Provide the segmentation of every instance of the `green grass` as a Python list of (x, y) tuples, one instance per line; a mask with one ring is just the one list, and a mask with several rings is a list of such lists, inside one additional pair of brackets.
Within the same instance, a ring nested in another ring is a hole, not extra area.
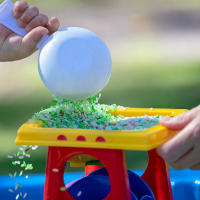
[[(199, 77), (200, 71), (200, 63), (178, 64), (166, 64), (162, 66), (158, 63), (154, 65), (145, 65), (141, 64), (136, 67), (132, 67), (131, 61), (122, 61), (124, 62), (113, 63), (113, 70), (111, 78), (108, 84), (102, 93), (101, 103), (111, 104), (115, 103), (119, 105), (131, 107), (143, 107), (166, 108), (184, 108), (189, 109), (196, 106), (200, 103), (200, 94), (199, 90), (200, 86), (200, 81)], [(52, 97), (50, 92), (49, 92), (43, 87), (41, 82), (37, 82), (39, 80), (38, 74), (33, 71), (38, 69), (36, 68), (26, 76), (34, 76), (33, 77), (26, 81), (29, 85), (37, 83), (34, 89), (30, 91), (29, 96), (23, 96), (23, 98), (12, 98), (2, 99), (0, 102), (0, 134), (1, 138), (0, 143), (0, 174), (7, 174), (15, 171), (15, 167), (11, 164), (11, 160), (6, 156), (17, 151), (14, 141), (18, 128), (32, 116), (35, 112), (39, 111), (41, 107), (48, 108), (51, 104)], [(47, 148), (43, 147), (39, 147), (36, 151), (31, 151), (31, 158), (28, 158), (29, 162), (33, 163), (34, 169), (33, 171), (29, 171), (29, 173), (41, 173), (45, 171)], [(147, 153), (145, 152), (126, 151), (127, 161), (128, 167), (132, 169), (141, 168), (145, 168), (147, 164)], [(71, 168), (70, 171), (83, 170), (76, 168)], [(20, 74), (24, 72), (21, 70)], [(40, 89), (35, 90), (40, 87)]]

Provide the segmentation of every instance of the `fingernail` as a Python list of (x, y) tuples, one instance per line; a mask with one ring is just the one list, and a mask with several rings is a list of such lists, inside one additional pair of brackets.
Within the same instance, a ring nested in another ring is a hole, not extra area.
[(26, 29), (26, 32), (30, 32), (31, 30), (30, 26), (29, 28), (28, 26)]
[(17, 13), (16, 11), (14, 14), (14, 17), (18, 17), (19, 15), (18, 11)]
[(170, 121), (171, 119), (171, 117), (164, 117), (166, 118), (162, 118), (159, 120), (166, 121)]
[(19, 21), (18, 24), (20, 27), (23, 27), (24, 25), (23, 21)]

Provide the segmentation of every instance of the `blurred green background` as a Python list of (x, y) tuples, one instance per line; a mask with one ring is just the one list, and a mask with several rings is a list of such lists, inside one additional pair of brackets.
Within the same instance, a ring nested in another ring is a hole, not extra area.
[[(113, 69), (111, 78), (108, 84), (102, 92), (102, 96), (100, 102), (106, 104), (116, 104), (129, 107), (178, 108), (190, 109), (200, 104), (200, 1), (165, 1), (113, 0), (99, 1), (101, 0), (78, 0), (74, 1), (70, 0), (53, 0), (47, 1), (29, 0), (29, 5), (33, 4), (39, 7), (41, 12), (51, 17), (54, 16), (58, 17), (61, 23), (61, 28), (75, 26), (86, 28), (98, 34), (106, 43), (111, 52), (113, 63)], [(4, 63), (0, 63), (0, 174), (14, 173), (17, 169), (7, 157), (17, 151), (14, 141), (16, 137), (18, 128), (42, 107), (47, 108), (51, 105), (52, 95), (45, 87), (40, 79), (37, 69), (37, 52), (28, 58), (19, 61)], [(33, 163), (34, 169), (27, 173), (43, 173), (45, 170), (47, 147), (40, 147), (35, 151), (30, 152), (31, 157), (26, 159), (27, 163)], [(132, 169), (145, 168), (148, 161), (146, 152), (127, 151), (126, 153), (128, 168)], [(69, 171), (84, 170), (77, 168), (66, 168)]]

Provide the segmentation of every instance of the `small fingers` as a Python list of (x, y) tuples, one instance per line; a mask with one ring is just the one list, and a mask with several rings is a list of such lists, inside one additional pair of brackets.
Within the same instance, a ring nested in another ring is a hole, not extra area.
[[(200, 117), (197, 117), (191, 122), (181, 131), (170, 140), (161, 146), (157, 149), (158, 154), (163, 158), (169, 163), (174, 163), (178, 162), (179, 159), (181, 159), (180, 167), (184, 166), (189, 167), (185, 165), (187, 164), (185, 163), (190, 163), (194, 165), (193, 161), (196, 161), (195, 159), (193, 158), (198, 159), (198, 157), (200, 162), (200, 154), (199, 156), (200, 148)], [(195, 153), (196, 151), (196, 154), (194, 153), (187, 156), (188, 152), (190, 152), (193, 148)], [(197, 157), (194, 156), (197, 154)], [(190, 161), (188, 160), (191, 159)]]
[(31, 7), (27, 7), (27, 8), (18, 19), (18, 26), (22, 28), (25, 28), (30, 21), (39, 14), (39, 11), (37, 7), (35, 6), (29, 6)]
[(157, 151), (160, 156), (169, 163), (172, 163), (179, 159), (181, 157), (191, 149), (192, 149), (193, 145), (191, 139), (190, 140), (190, 135), (192, 132), (192, 130), (184, 129), (176, 135), (170, 140), (159, 147), (158, 147)]
[(200, 106), (198, 106), (194, 108), (187, 112), (181, 114), (177, 116), (170, 118), (161, 118), (159, 122), (164, 126), (165, 126), (170, 129), (175, 130), (180, 130), (182, 129), (188, 124), (196, 117), (200, 115)]
[(46, 15), (40, 14), (39, 16), (39, 11), (37, 7), (36, 6), (32, 6), (28, 7), (28, 4), (24, 1), (19, 1), (17, 2), (16, 2), (13, 10), (13, 14), (18, 20), (18, 26), (22, 28), (25, 28), (26, 32), (30, 32), (33, 29), (39, 26), (43, 26), (48, 29), (50, 35), (57, 31), (58, 30), (60, 25), (59, 20), (55, 17), (51, 18), (48, 24), (48, 18)]
[(14, 17), (18, 19), (26, 9), (27, 9), (28, 5), (25, 1), (17, 1), (14, 6), (13, 11), (13, 13)]
[(31, 31), (23, 38), (22, 43), (20, 49), (20, 50), (22, 53), (23, 54), (30, 54), (37, 50), (36, 47), (36, 46), (40, 40), (44, 35), (49, 33), (47, 28), (42, 27), (40, 26), (35, 28)]
[(49, 35), (53, 34), (55, 32), (59, 29), (60, 24), (59, 20), (55, 17), (52, 17), (49, 22), (46, 26), (46, 27), (49, 31)]
[(31, 20), (27, 25), (25, 28), (26, 32), (29, 32), (33, 29), (39, 26), (46, 26), (48, 22), (48, 17), (46, 15), (42, 14), (38, 15)]

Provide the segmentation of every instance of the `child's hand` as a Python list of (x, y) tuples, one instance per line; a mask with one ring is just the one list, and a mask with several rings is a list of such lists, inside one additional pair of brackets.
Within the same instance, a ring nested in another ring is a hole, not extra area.
[(161, 146), (157, 149), (158, 154), (162, 157), (169, 163), (170, 163), (172, 167), (178, 170), (189, 168), (193, 170), (200, 170), (200, 106), (199, 106), (187, 112), (172, 118), (160, 119), (160, 123), (170, 129), (175, 130), (181, 130), (179, 133), (170, 140)]
[(23, 38), (10, 30), (1, 24), (0, 25), (0, 61), (12, 61), (22, 59), (29, 56), (37, 50), (36, 46), (39, 41), (42, 37), (43, 35), (48, 34), (50, 35), (59, 29), (59, 22), (57, 18), (53, 17), (48, 22), (48, 18), (46, 15), (40, 14), (38, 8), (35, 6), (28, 6), (27, 2), (21, 1), (17, 1), (19, 2), (16, 2), (13, 10), (13, 14), (16, 19), (18, 19), (18, 26), (25, 29), (28, 34)]

